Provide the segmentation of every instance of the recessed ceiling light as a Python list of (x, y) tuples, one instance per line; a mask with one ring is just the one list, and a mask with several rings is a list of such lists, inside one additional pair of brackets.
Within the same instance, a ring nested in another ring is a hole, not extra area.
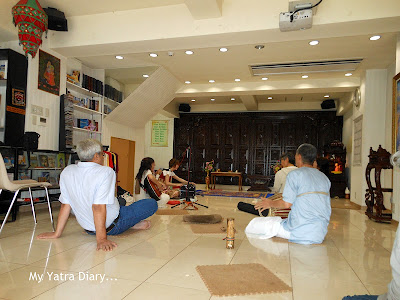
[(240, 79), (237, 78), (236, 80), (235, 78), (235, 82), (240, 82)]
[(308, 75), (303, 75), (302, 78), (305, 79), (309, 77)]
[(215, 101), (215, 99), (213, 98), (211, 98), (211, 101)]
[(158, 56), (158, 54), (154, 53), (150, 53), (149, 55), (150, 57), (154, 57), (154, 58)]
[(188, 55), (190, 55), (194, 54), (194, 52), (190, 50), (188, 50), (184, 52)]
[(263, 77), (262, 80), (268, 80), (268, 78), (267, 77)]
[(232, 96), (231, 101), (235, 101), (235, 97), (234, 99)]
[(268, 100), (272, 100), (274, 98), (272, 97), (268, 97)]
[(144, 78), (148, 78), (150, 76), (146, 74), (143, 75)]
[(197, 100), (193, 99), (190, 101), (194, 102)]
[(214, 83), (216, 81), (214, 80), (209, 80), (209, 83)]
[(380, 35), (376, 35), (371, 37), (370, 38), (371, 41), (379, 40), (381, 37)]
[(346, 77), (351, 76), (354, 74), (350, 73), (346, 73), (345, 76), (348, 76)]
[(228, 50), (228, 48), (222, 47), (224, 48), (220, 48), (219, 51), (222, 52), (227, 52)]
[(258, 50), (260, 50), (264, 48), (266, 46), (262, 45), (257, 45), (254, 47)]
[(319, 43), (319, 41), (315, 40), (311, 41), (310, 40), (309, 45), (315, 46), (313, 45), (318, 45)]
[(119, 56), (115, 56), (115, 58), (120, 60), (125, 59), (123, 58), (125, 57), (121, 56), (117, 55)]
[(327, 98), (331, 97), (328, 95), (323, 96), (326, 98)]
[(190, 84), (192, 82), (190, 81), (185, 81), (186, 84)]

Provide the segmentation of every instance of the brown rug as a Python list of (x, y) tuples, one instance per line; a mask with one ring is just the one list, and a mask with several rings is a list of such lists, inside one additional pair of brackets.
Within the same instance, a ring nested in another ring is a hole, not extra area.
[(237, 264), (233, 265), (219, 265), (197, 266), (196, 268), (212, 296), (237, 296), (262, 294), (290, 292), (293, 290), (270, 271), (261, 264)]
[(160, 209), (155, 213), (158, 215), (187, 215), (188, 213), (188, 211), (180, 209)]
[(226, 233), (226, 223), (225, 225), (221, 223), (218, 223), (214, 224), (191, 224), (190, 226), (193, 233), (198, 234), (219, 234)]
[(360, 210), (361, 208), (361, 206), (354, 203), (347, 199), (340, 198), (338, 199), (333, 198), (332, 200), (331, 198), (331, 207), (334, 208), (345, 209)]

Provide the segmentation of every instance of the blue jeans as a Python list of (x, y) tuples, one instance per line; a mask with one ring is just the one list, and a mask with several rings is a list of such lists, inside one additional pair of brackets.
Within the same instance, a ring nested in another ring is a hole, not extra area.
[(122, 233), (141, 221), (153, 215), (157, 211), (158, 207), (156, 200), (152, 199), (144, 199), (133, 203), (128, 206), (120, 206), (119, 218), (117, 222), (113, 228), (106, 235), (117, 235)]
[(342, 299), (343, 300), (377, 300), (378, 296), (370, 295), (356, 295), (354, 296), (347, 296)]

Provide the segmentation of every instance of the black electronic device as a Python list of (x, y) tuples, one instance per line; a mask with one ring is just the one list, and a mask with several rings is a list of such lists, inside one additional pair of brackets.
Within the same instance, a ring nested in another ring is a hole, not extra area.
[(192, 154), (190, 145), (188, 146), (183, 153), (181, 162), (181, 164), (183, 160), (185, 155), (186, 154), (188, 158), (188, 176), (187, 180), (188, 184), (186, 185), (181, 186), (180, 193), (180, 203), (176, 204), (170, 208), (174, 208), (180, 205), (187, 205), (182, 209), (185, 209), (189, 207), (191, 207), (196, 210), (199, 208), (195, 206), (198, 205), (207, 208), (209, 207), (202, 204), (197, 203), (196, 194), (196, 188), (194, 184), (190, 183), (190, 176), (191, 156)]
[(194, 185), (190, 183), (186, 185), (182, 185), (180, 189), (180, 199), (182, 200), (194, 202), (197, 200), (195, 200), (196, 190), (195, 185)]
[(321, 104), (321, 108), (324, 109), (332, 109), (336, 108), (334, 100), (330, 99), (326, 100), (324, 100)]
[(65, 17), (64, 13), (54, 8), (50, 7), (46, 8), (43, 8), (48, 16), (48, 28), (49, 30), (62, 31), (68, 31), (68, 27), (67, 20)]
[(191, 110), (191, 108), (189, 104), (183, 103), (179, 105), (179, 111), (182, 112), (190, 112)]

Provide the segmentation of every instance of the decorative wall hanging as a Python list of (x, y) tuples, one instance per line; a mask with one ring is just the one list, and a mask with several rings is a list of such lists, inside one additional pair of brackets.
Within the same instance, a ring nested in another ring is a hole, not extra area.
[(12, 91), (12, 105), (19, 106), (21, 106), (25, 107), (25, 91), (23, 90), (13, 88)]
[(35, 57), (39, 47), (42, 43), (42, 36), (43, 32), (47, 33), (48, 27), (48, 17), (38, 1), (39, 0), (21, 0), (12, 8), (13, 20), (14, 25), (18, 27), (18, 33), (20, 44), (22, 44), (25, 55), (31, 54), (32, 58)]
[(38, 89), (54, 94), (58, 96), (60, 89), (60, 60), (54, 56), (44, 51), (40, 50), (39, 53), (39, 62), (38, 85)]

